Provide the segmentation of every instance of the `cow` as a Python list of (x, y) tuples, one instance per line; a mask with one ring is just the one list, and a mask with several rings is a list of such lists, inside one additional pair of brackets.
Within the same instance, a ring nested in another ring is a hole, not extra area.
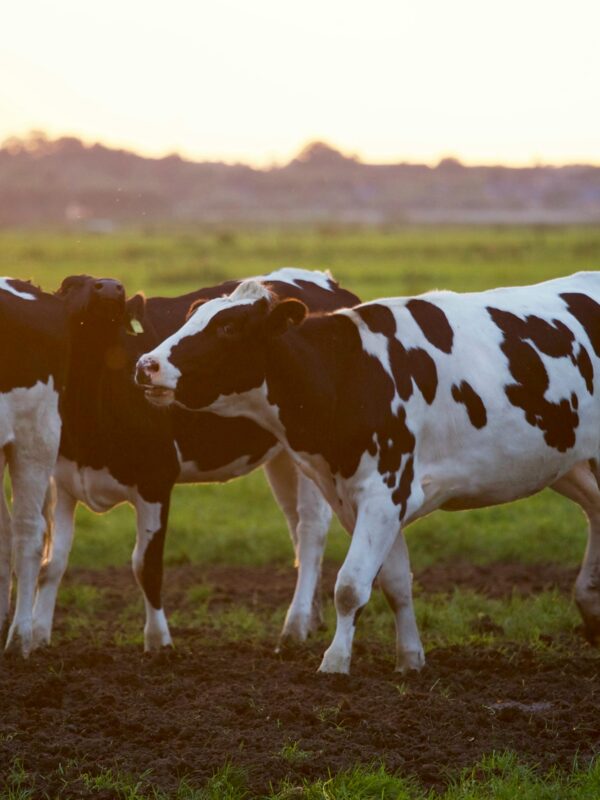
[[(122, 313), (100, 323), (90, 304), (96, 280), (88, 276), (71, 276), (63, 281), (58, 293), (70, 309), (72, 344), (68, 379), (62, 404), (63, 432), (55, 477), (57, 496), (52, 556), (41, 572), (34, 614), (34, 645), (50, 644), (57, 591), (68, 561), (74, 530), (74, 513), (78, 501), (99, 514), (125, 501), (135, 508), (138, 532), (132, 558), (133, 572), (142, 591), (145, 605), (144, 648), (149, 651), (173, 644), (161, 598), (164, 541), (167, 529), (170, 498), (174, 484), (225, 481), (245, 475), (263, 464), (274, 495), (287, 520), (299, 567), (295, 594), (284, 623), (281, 639), (303, 641), (321, 622), (318, 587), (322, 553), (332, 511), (318, 490), (296, 467), (275, 436), (244, 416), (225, 419), (210, 413), (192, 413), (175, 407), (170, 412), (148, 404), (133, 381), (136, 359), (182, 326), (191, 305), (231, 294), (240, 282), (230, 281), (174, 298), (134, 296), (122, 302)], [(359, 298), (339, 287), (326, 273), (284, 267), (260, 278), (277, 297), (295, 296), (313, 310), (329, 310), (356, 303)]]
[(0, 476), (2, 480), (7, 467), (11, 478), (12, 508), (10, 512), (3, 489), (0, 493), (0, 631), (5, 635), (10, 613), (12, 573), (17, 577), (16, 605), (6, 640), (6, 650), (28, 656), (32, 646), (32, 611), (37, 578), (40, 569), (51, 496), (49, 484), (58, 451), (61, 427), (59, 397), (65, 376), (67, 352), (67, 328), (62, 301), (27, 282), (12, 278), (0, 278)]
[(548, 486), (581, 505), (589, 520), (588, 545), (574, 595), (590, 636), (600, 631), (600, 275), (591, 271), (528, 286), (462, 294), (446, 291), (374, 301), (345, 310), (310, 315), (298, 299), (277, 299), (263, 282), (244, 281), (228, 298), (215, 299), (199, 307), (183, 327), (138, 361), (137, 380), (149, 396), (180, 407), (208, 410), (225, 416), (243, 414), (270, 430), (285, 446), (304, 473), (315, 481), (353, 539), (335, 585), (336, 633), (321, 662), (320, 671), (348, 673), (356, 618), (367, 602), (376, 575), (396, 617), (396, 669), (420, 670), (425, 660), (413, 610), (409, 561), (403, 531), (410, 523), (437, 509), (454, 510), (490, 506), (529, 496)]

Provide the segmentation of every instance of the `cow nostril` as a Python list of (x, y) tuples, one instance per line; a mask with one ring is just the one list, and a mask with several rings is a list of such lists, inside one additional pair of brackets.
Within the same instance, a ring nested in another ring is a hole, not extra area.
[(149, 372), (155, 373), (159, 371), (160, 368), (158, 363), (157, 362), (152, 360), (153, 361), (148, 361), (145, 366), (146, 370)]

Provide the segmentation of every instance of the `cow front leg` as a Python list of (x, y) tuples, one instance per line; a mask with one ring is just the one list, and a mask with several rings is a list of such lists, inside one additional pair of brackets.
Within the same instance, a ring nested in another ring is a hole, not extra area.
[(380, 585), (395, 616), (396, 634), (396, 671), (401, 672), (420, 671), (426, 662), (418, 630), (414, 612), (412, 592), (412, 577), (408, 551), (404, 534), (400, 531), (382, 566), (379, 575)]
[(162, 603), (163, 552), (169, 508), (169, 501), (150, 503), (138, 496), (135, 502), (137, 517), (137, 531), (136, 544), (132, 556), (132, 568), (137, 581), (143, 593), (146, 616), (144, 631), (144, 650), (150, 651), (173, 645)]
[(324, 655), (319, 671), (329, 673), (348, 673), (350, 669), (352, 644), (358, 615), (369, 599), (373, 583), (399, 532), (398, 510), (388, 496), (375, 495), (364, 501), (359, 508), (356, 523), (348, 553), (337, 578), (335, 589), (335, 603), (337, 618), (336, 631), (332, 643)]
[(16, 453), (9, 462), (13, 495), (12, 534), (12, 562), (17, 581), (17, 589), (15, 611), (7, 638), (6, 647), (8, 651), (20, 652), (24, 657), (28, 656), (32, 647), (33, 607), (36, 586), (40, 569), (43, 549), (43, 538), (46, 525), (43, 513), (43, 506), (53, 464), (49, 464), (47, 469), (37, 464), (33, 465)]
[(600, 491), (597, 478), (587, 461), (578, 464), (550, 487), (580, 505), (588, 519), (588, 541), (582, 565), (575, 584), (575, 599), (583, 620), (587, 636), (591, 641), (596, 642), (600, 639)]
[(74, 530), (74, 517), (76, 505), (76, 500), (58, 482), (56, 503), (54, 514), (54, 528), (51, 543), (51, 551), (49, 559), (42, 565), (38, 580), (38, 585), (33, 616), (33, 648), (50, 644), (57, 595), (59, 587), (67, 566), (72, 545)]

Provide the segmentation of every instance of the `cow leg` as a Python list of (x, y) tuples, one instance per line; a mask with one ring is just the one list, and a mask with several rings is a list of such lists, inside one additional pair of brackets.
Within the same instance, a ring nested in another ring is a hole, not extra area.
[(309, 633), (317, 630), (321, 623), (320, 572), (324, 545), (331, 518), (330, 507), (312, 481), (300, 473), (286, 452), (281, 452), (264, 467), (274, 495), (286, 518), (295, 553), (295, 563), (298, 570), (294, 595), (286, 616), (279, 644), (289, 641), (305, 641)]
[(172, 642), (166, 617), (162, 605), (161, 593), (162, 589), (164, 543), (169, 509), (169, 500), (153, 503), (145, 501), (138, 495), (135, 502), (137, 517), (137, 536), (132, 558), (133, 571), (144, 597), (146, 616), (144, 631), (144, 650), (151, 651), (166, 646), (171, 646)]
[(410, 569), (409, 555), (404, 535), (402, 530), (398, 535), (381, 568), (379, 575), (379, 582), (389, 604), (395, 616), (396, 632), (396, 671), (401, 672), (420, 671), (426, 662), (415, 618), (412, 595), (412, 575)]
[(588, 462), (580, 462), (565, 475), (552, 485), (552, 489), (574, 501), (582, 508), (588, 519), (588, 541), (581, 569), (575, 584), (575, 599), (584, 622), (587, 634), (592, 641), (600, 638), (600, 491), (597, 478), (592, 471)]
[(33, 615), (33, 646), (37, 647), (50, 644), (57, 595), (60, 583), (66, 569), (73, 539), (74, 529), (74, 516), (77, 500), (58, 483), (56, 504), (54, 514), (54, 527), (51, 552), (48, 560), (42, 564), (38, 580), (38, 586)]
[(36, 586), (42, 558), (45, 521), (43, 514), (44, 501), (53, 465), (49, 463), (47, 469), (40, 462), (34, 463), (22, 457), (16, 449), (9, 459), (13, 497), (12, 518), (12, 530), (13, 534), (12, 553), (13, 570), (17, 579), (16, 607), (12, 623), (7, 637), (6, 650), (20, 651), (23, 656), (28, 656), (32, 645), (33, 606)]
[(11, 528), (11, 520), (5, 496), (3, 480), (5, 468), (5, 459), (3, 450), (0, 450), (0, 642), (3, 642), (7, 631), (10, 607), (11, 587), (11, 551), (12, 547)]
[(389, 497), (377, 494), (369, 497), (361, 504), (348, 553), (338, 575), (335, 588), (335, 602), (337, 617), (336, 631), (332, 643), (324, 655), (319, 671), (329, 673), (348, 673), (350, 668), (352, 643), (358, 614), (367, 603), (371, 593), (373, 582), (394, 543), (399, 531), (398, 509), (391, 501)]
[(293, 599), (287, 614), (281, 637), (282, 642), (288, 640), (305, 641), (309, 633), (314, 632), (323, 624), (321, 605), (321, 566), (325, 542), (332, 515), (331, 508), (315, 485), (310, 479), (298, 472), (298, 501), (297, 554), (296, 560), (298, 569), (296, 585)]

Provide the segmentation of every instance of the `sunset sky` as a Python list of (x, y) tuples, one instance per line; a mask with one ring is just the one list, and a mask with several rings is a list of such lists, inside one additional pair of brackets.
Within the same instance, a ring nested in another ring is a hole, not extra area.
[(497, 2), (478, 0), (304, 0), (295, 3), (284, 0), (87, 0), (6, 0), (0, 28), (0, 140), (38, 127), (53, 135), (70, 134), (155, 155), (176, 151), (191, 158), (249, 162), (260, 165), (286, 161), (308, 140), (321, 139), (369, 161), (434, 161), (451, 154), (468, 163), (600, 162), (600, 1), (508, 0)]

